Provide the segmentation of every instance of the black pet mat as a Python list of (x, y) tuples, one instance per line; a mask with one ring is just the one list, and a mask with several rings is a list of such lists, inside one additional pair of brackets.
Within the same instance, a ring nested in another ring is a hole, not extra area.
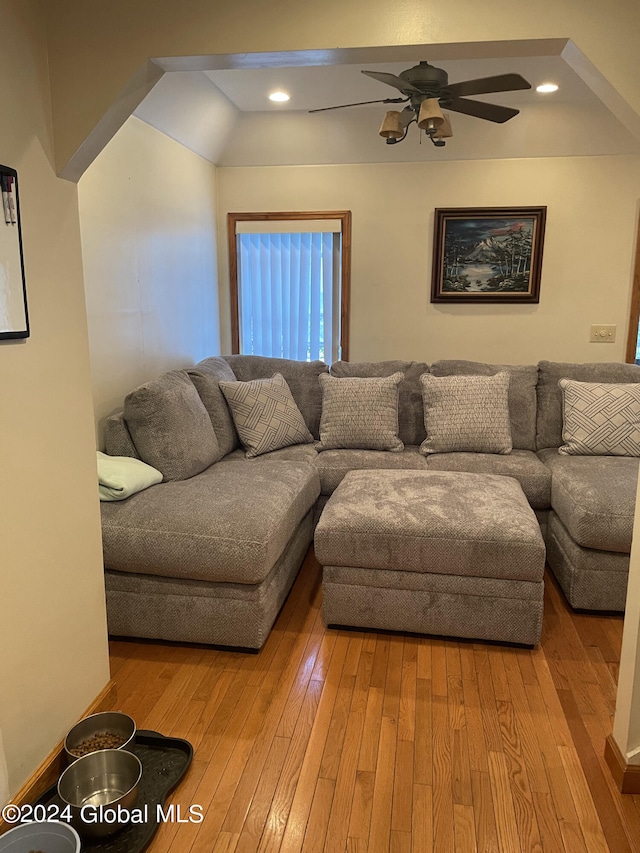
[[(139, 797), (135, 808), (140, 809), (148, 805), (148, 822), (131, 824), (104, 839), (94, 839), (82, 837), (82, 853), (141, 853), (149, 844), (160, 824), (156, 819), (158, 805), (163, 805), (168, 795), (177, 785), (183, 777), (191, 762), (193, 755), (192, 745), (186, 740), (168, 737), (153, 731), (139, 730), (136, 734), (135, 742), (131, 751), (140, 759), (143, 769), (139, 790)], [(57, 784), (45, 792), (34, 805), (59, 805), (62, 810), (64, 805), (57, 793)]]

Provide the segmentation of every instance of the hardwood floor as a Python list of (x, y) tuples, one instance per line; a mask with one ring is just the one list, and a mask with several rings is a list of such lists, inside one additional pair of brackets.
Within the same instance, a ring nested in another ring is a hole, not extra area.
[(203, 647), (120, 640), (111, 642), (112, 674), (118, 688), (116, 707), (133, 715), (139, 727), (190, 740), (195, 750), (193, 765), (171, 799), (186, 812), (191, 804), (202, 805), (206, 817), (201, 824), (163, 824), (148, 850), (152, 853), (210, 853), (214, 851), (327, 851), (415, 853), (561, 851), (640, 852), (640, 798), (619, 793), (604, 762), (604, 740), (611, 730), (622, 629), (621, 617), (576, 614), (570, 610), (552, 577), (547, 574), (543, 636), (536, 650), (385, 633), (324, 629), (321, 616), (320, 568), (311, 552), (268, 640), (259, 654), (242, 654)]

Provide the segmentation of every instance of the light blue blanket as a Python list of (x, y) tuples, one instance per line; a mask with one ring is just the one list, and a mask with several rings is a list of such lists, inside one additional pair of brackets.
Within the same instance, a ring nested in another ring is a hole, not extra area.
[(97, 450), (97, 460), (100, 501), (107, 501), (121, 500), (162, 481), (163, 477), (161, 472), (140, 460), (134, 458), (118, 456), (110, 456)]

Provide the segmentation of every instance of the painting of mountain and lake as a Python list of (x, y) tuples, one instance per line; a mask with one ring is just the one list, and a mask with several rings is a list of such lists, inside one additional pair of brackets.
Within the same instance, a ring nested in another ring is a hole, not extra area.
[(542, 252), (547, 207), (527, 207), (523, 208), (483, 208), (435, 209), (434, 258), (431, 302), (539, 302)]

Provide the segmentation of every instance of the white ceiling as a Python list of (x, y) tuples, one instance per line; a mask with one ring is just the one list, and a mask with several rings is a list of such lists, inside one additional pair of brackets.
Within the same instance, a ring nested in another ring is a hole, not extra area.
[[(560, 53), (543, 56), (516, 56), (469, 59), (455, 58), (431, 59), (428, 49), (419, 48), (413, 61), (327, 65), (308, 65), (173, 72), (166, 73), (134, 114), (214, 163), (225, 166), (418, 161), (445, 159), (488, 159), (640, 153), (640, 141), (611, 112)], [(362, 69), (391, 72), (395, 75), (425, 58), (447, 72), (451, 83), (505, 73), (519, 73), (532, 84), (532, 89), (481, 96), (477, 99), (521, 109), (520, 115), (501, 125), (451, 112), (454, 135), (444, 148), (434, 148), (413, 125), (402, 144), (387, 146), (377, 132), (385, 111), (396, 107), (379, 104), (309, 114), (312, 109), (400, 95), (395, 89), (360, 73)], [(273, 104), (267, 94), (281, 88), (292, 96), (287, 104)], [(559, 91), (545, 96), (534, 90), (542, 82), (557, 82)], [(383, 51), (388, 59), (391, 48), (371, 50)]]
[[(380, 64), (274, 68), (254, 69), (229, 69), (204, 72), (221, 91), (243, 112), (255, 111), (312, 110), (339, 104), (392, 97), (401, 94), (394, 89), (361, 73), (363, 69), (388, 72), (396, 75), (410, 67), (410, 62)], [(532, 90), (482, 96), (478, 99), (518, 107), (551, 98), (558, 103), (593, 101), (596, 97), (560, 56), (504, 58), (501, 59), (450, 60), (430, 63), (446, 70), (450, 83), (505, 73), (519, 73), (532, 84)], [(557, 93), (545, 96), (535, 92), (535, 87), (544, 82), (556, 82), (560, 87)], [(268, 95), (274, 90), (283, 90), (291, 95), (291, 100), (283, 104), (274, 104), (268, 100)], [(418, 55), (413, 65), (425, 58)], [(384, 113), (384, 105), (377, 108)]]

